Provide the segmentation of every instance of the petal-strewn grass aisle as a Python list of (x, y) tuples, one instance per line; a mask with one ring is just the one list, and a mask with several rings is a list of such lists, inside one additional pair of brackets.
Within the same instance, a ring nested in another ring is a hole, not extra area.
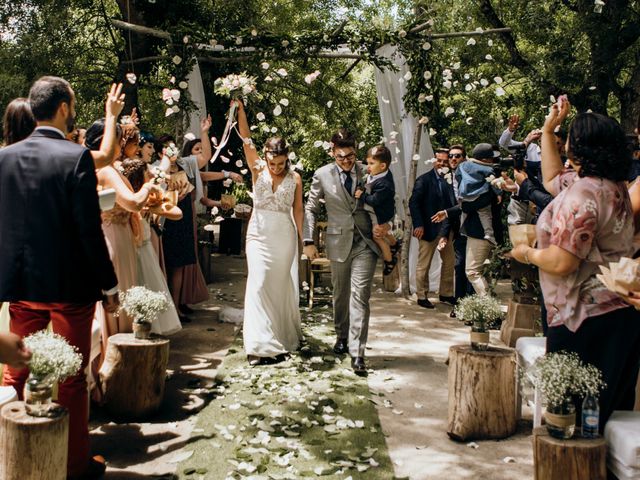
[(333, 323), (329, 309), (318, 309), (303, 316), (305, 346), (284, 363), (270, 366), (249, 367), (242, 349), (242, 337), (238, 336), (219, 370), (219, 383), (211, 392), (216, 398), (199, 413), (194, 435), (200, 438), (184, 450), (185, 459), (176, 472), (183, 479), (294, 479), (302, 477), (336, 479), (393, 479), (394, 475), (375, 406), (371, 401), (366, 379), (358, 377), (351, 371), (349, 357), (337, 357), (332, 351), (334, 338)]

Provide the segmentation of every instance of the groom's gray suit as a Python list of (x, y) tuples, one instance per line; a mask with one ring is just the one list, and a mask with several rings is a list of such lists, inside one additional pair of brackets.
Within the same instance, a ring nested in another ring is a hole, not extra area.
[(335, 326), (338, 339), (348, 339), (349, 352), (352, 357), (364, 357), (367, 338), (370, 309), (369, 304), (372, 283), (378, 256), (380, 252), (372, 237), (372, 226), (369, 214), (363, 208), (362, 203), (353, 197), (353, 191), (362, 175), (362, 168), (356, 163), (352, 169), (351, 174), (353, 187), (351, 192), (347, 192), (344, 183), (344, 176), (335, 162), (322, 167), (315, 172), (305, 208), (304, 240), (312, 240), (316, 222), (321, 209), (321, 199), (324, 199), (328, 220), (326, 235), (326, 252), (331, 264), (333, 291), (333, 302)]

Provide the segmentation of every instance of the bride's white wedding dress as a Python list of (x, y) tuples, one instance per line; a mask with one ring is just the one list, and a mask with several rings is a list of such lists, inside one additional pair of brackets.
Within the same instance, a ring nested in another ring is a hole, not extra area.
[(295, 178), (292, 172), (288, 172), (274, 193), (272, 178), (265, 167), (257, 176), (253, 191), (254, 209), (247, 229), (246, 252), (248, 267), (248, 277), (246, 286), (243, 330), (244, 346), (247, 355), (262, 357), (271, 357), (296, 350), (302, 338), (298, 291), (297, 234), (292, 212), (296, 186)]

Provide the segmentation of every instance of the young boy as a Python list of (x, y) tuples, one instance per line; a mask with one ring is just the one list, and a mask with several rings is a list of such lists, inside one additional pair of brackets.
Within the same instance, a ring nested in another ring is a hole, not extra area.
[[(472, 154), (473, 158), (461, 163), (456, 170), (456, 179), (458, 183), (458, 196), (461, 202), (472, 202), (485, 195), (490, 195), (490, 188), (492, 188), (500, 200), (501, 190), (493, 185), (491, 182), (495, 175), (493, 166), (495, 159), (499, 157), (500, 153), (489, 144), (478, 144), (474, 149)], [(484, 231), (484, 239), (496, 245), (492, 222), (491, 205), (477, 209), (480, 222)]]
[[(391, 154), (388, 148), (382, 144), (370, 149), (367, 154), (368, 175), (365, 187), (358, 186), (354, 195), (356, 199), (362, 198), (365, 210), (369, 212), (373, 225), (384, 224), (392, 220), (395, 214), (395, 188), (392, 174), (389, 170), (391, 159)], [(390, 232), (385, 238), (373, 238), (382, 252), (384, 263), (384, 275), (390, 274), (397, 262), (396, 252), (399, 246), (397, 240)]]

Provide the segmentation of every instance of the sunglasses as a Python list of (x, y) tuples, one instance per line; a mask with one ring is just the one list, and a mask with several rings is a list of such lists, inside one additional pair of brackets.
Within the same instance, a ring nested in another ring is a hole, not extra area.
[(336, 160), (341, 161), (346, 161), (344, 160), (350, 161), (354, 160), (356, 158), (356, 154), (354, 153), (352, 153), (345, 156), (339, 155), (335, 155)]
[(448, 157), (451, 158), (461, 158), (464, 156), (461, 154), (449, 154)]

